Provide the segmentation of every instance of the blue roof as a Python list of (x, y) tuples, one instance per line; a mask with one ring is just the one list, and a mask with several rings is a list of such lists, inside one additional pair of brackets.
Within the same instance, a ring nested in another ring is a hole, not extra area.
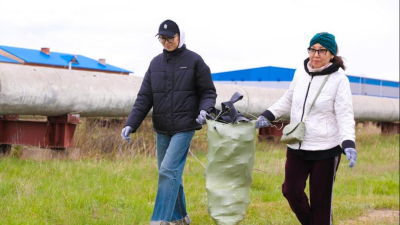
[(15, 63), (21, 63), (17, 61), (4, 56), (0, 55), (0, 62)]
[(268, 66), (269, 67), (264, 67), (248, 69), (233, 71), (217, 73), (212, 73), (212, 79), (215, 81), (292, 81), (295, 69), (284, 68)]
[(107, 64), (105, 65), (101, 64), (96, 60), (84, 56), (62, 53), (52, 52), (48, 55), (38, 50), (29, 49), (13, 47), (5, 46), (0, 45), (0, 49), (1, 49), (23, 60), (27, 63), (39, 64), (57, 66), (64, 67), (68, 67), (71, 60), (75, 58), (76, 62), (71, 64), (72, 68), (89, 69), (103, 71), (107, 71), (127, 73), (131, 73), (133, 72), (124, 69)]

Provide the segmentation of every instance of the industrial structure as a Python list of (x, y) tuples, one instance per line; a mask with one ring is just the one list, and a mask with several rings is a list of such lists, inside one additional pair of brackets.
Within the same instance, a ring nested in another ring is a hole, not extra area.
[[(52, 114), (56, 116), (48, 116), (46, 121), (34, 121), (20, 118), (20, 115), (46, 115), (39, 112), (30, 111), (25, 109), (26, 103), (35, 96), (40, 95), (47, 99), (52, 99), (55, 101), (63, 101), (62, 97), (55, 99), (51, 97), (59, 96), (61, 90), (66, 91), (61, 94), (66, 96), (70, 96), (79, 89), (87, 91), (82, 95), (75, 99), (83, 98), (91, 94), (96, 94), (95, 90), (88, 89), (84, 86), (79, 86), (79, 81), (72, 81), (74, 86), (53, 82), (52, 78), (59, 79), (68, 78), (69, 74), (94, 72), (103, 74), (110, 78), (115, 77), (109, 75), (129, 75), (133, 72), (106, 63), (105, 59), (95, 60), (85, 56), (67, 53), (51, 52), (49, 48), (42, 48), (38, 50), (6, 46), (0, 45), (0, 96), (0, 111), (3, 111), (5, 107), (4, 101), (11, 101), (13, 105), (20, 105), (12, 115), (0, 113), (0, 153), (10, 148), (11, 144), (21, 144), (32, 145), (51, 148), (65, 148), (73, 145), (73, 137), (76, 126), (79, 122), (79, 114), (71, 114), (74, 108), (70, 106), (75, 103), (68, 103), (67, 108), (68, 113)], [(47, 68), (52, 68), (52, 76), (48, 77), (44, 79), (37, 76), (37, 72)], [(51, 102), (47, 102), (39, 108), (51, 110), (55, 107), (60, 107)], [(17, 80), (9, 80), (5, 78), (4, 73), (19, 77)], [(12, 96), (11, 90), (20, 90), (18, 94)], [(46, 94), (46, 90), (52, 90), (50, 96)], [(43, 85), (41, 89), (36, 87), (39, 84)], [(11, 64), (11, 71), (6, 69)]]
[[(223, 84), (232, 84), (244, 86), (251, 86), (269, 88), (277, 88), (288, 89), (295, 73), (295, 69), (269, 66), (268, 67), (264, 67), (231, 71), (212, 74), (214, 82), (217, 82)], [(361, 95), (394, 98), (399, 98), (399, 82), (393, 81), (369, 78), (351, 75), (346, 75), (349, 79), (353, 96), (354, 95)]]
[[(143, 78), (138, 76), (112, 75), (104, 71), (72, 70), (32, 65), (21, 65), (21, 63), (9, 62), (0, 64), (0, 148), (5, 148), (15, 144), (35, 145), (47, 148), (63, 149), (73, 146), (73, 136), (80, 117), (127, 117), (136, 99)], [(218, 80), (217, 74), (213, 74), (218, 95), (216, 106), (218, 109), (221, 103), (227, 100), (236, 92), (243, 94), (244, 98), (234, 106), (241, 112), (255, 118), (280, 98), (286, 91), (285, 87), (279, 88), (269, 88), (230, 84), (224, 84)], [(380, 97), (354, 94), (353, 99), (353, 104), (356, 121), (373, 121), (381, 123), (383, 132), (392, 132), (397, 129), (398, 134), (399, 108), (399, 99), (394, 97)], [(42, 121), (23, 120), (19, 115), (37, 115), (46, 116), (48, 120)], [(279, 135), (276, 130), (260, 130), (261, 137)], [(284, 119), (289, 122), (289, 115), (285, 115)]]

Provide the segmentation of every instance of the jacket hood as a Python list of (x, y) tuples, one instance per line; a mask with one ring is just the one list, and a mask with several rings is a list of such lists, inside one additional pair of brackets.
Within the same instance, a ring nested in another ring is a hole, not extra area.
[(336, 64), (333, 64), (320, 72), (310, 72), (308, 69), (307, 65), (309, 61), (309, 58), (306, 58), (304, 62), (304, 68), (307, 73), (312, 76), (325, 75), (337, 72), (339, 70), (340, 66)]
[(185, 33), (181, 28), (180, 31), (180, 42), (178, 48), (181, 48), (185, 43)]

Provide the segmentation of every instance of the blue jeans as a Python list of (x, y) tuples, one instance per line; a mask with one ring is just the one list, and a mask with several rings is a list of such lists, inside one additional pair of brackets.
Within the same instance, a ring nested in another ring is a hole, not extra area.
[(167, 222), (179, 220), (183, 219), (187, 215), (185, 197), (183, 187), (182, 175), (191, 141), (195, 132), (196, 131), (188, 131), (175, 134), (171, 136), (157, 133), (156, 134), (158, 169), (159, 173), (157, 195), (152, 217), (151, 219), (152, 223), (164, 221)]

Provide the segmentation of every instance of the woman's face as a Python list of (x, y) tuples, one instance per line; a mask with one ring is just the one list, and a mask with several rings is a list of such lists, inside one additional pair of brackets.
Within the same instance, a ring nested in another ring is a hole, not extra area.
[(324, 47), (318, 43), (315, 44), (309, 48), (309, 57), (311, 64), (314, 69), (320, 68), (326, 65), (330, 62), (330, 60), (334, 58), (334, 54), (333, 56), (332, 53)]
[(173, 51), (178, 48), (180, 40), (178, 33), (171, 37), (170, 38), (161, 34), (159, 37), (160, 42), (167, 51)]

